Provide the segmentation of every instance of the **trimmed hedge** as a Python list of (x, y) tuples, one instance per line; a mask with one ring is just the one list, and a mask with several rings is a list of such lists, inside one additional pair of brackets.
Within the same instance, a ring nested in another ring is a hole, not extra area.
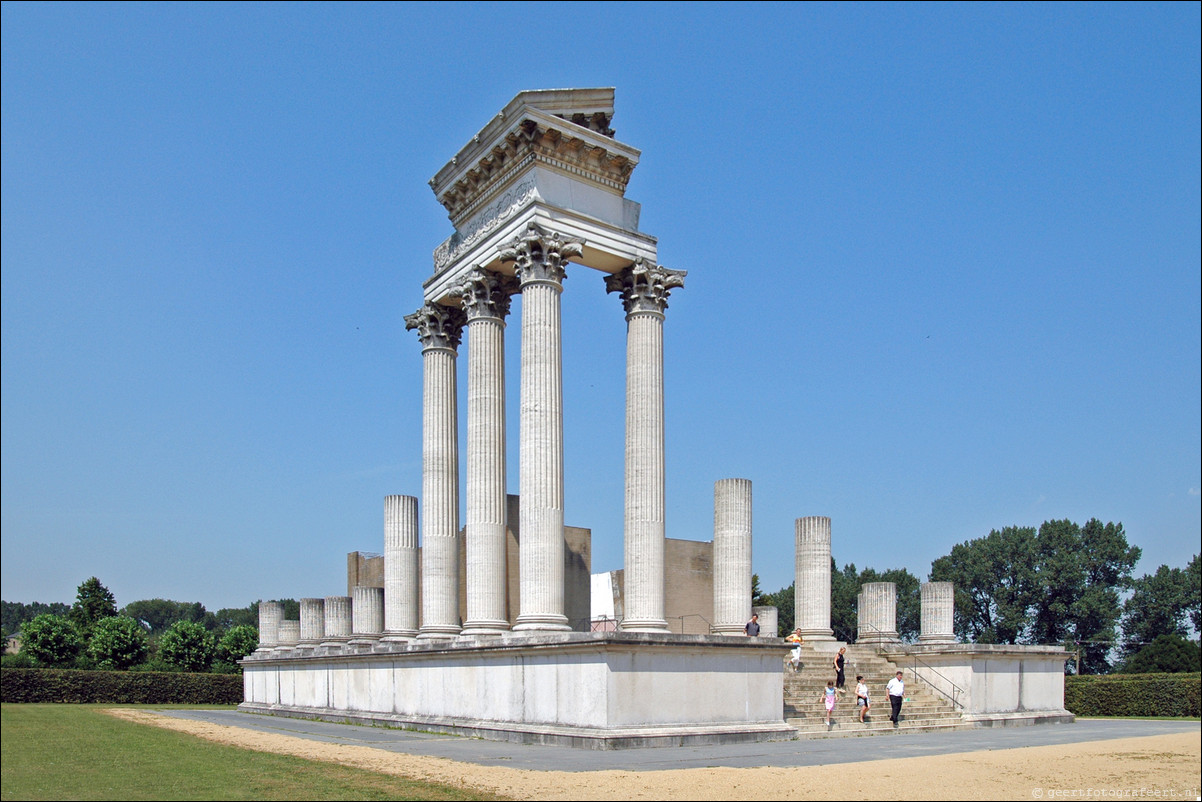
[(1078, 716), (1156, 716), (1199, 717), (1202, 709), (1202, 674), (1197, 673), (1181, 674), (1125, 674), (1065, 676), (1065, 709)]
[(4, 668), (0, 670), (0, 701), (7, 703), (95, 703), (118, 704), (240, 704), (243, 700), (243, 677), (235, 674), (215, 674)]

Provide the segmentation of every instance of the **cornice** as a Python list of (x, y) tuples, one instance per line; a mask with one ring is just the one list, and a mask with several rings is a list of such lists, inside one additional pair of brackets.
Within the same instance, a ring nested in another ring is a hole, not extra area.
[(572, 123), (527, 107), (523, 116), (475, 164), (465, 168), (436, 195), (456, 226), (488, 203), (519, 172), (534, 164), (540, 164), (623, 195), (640, 154), (638, 150)]

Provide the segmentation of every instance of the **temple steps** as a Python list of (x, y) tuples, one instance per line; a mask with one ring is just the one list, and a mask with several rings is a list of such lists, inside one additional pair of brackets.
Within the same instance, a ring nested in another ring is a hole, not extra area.
[[(972, 728), (948, 700), (911, 676), (906, 677), (906, 698), (898, 725), (889, 720), (891, 709), (884, 687), (899, 669), (896, 665), (882, 657), (870, 646), (848, 646), (845, 658), (846, 695), (840, 696), (832, 715), (830, 726), (825, 723), (826, 712), (823, 699), (827, 682), (834, 679), (834, 652), (817, 650), (808, 644), (803, 644), (800, 670), (793, 671), (786, 658), (783, 699), (784, 721), (796, 730), (801, 738), (851, 737), (937, 731)], [(856, 675), (864, 675), (872, 707), (864, 723), (860, 723), (855, 694)]]

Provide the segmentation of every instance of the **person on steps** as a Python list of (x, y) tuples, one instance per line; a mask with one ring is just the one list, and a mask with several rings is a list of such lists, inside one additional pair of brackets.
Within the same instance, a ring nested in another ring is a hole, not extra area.
[(857, 705), (859, 709), (859, 719), (861, 723), (866, 723), (865, 718), (870, 709), (870, 704), (867, 686), (862, 675), (856, 675), (857, 684), (856, 689)]
[(887, 692), (891, 707), (891, 714), (890, 719), (893, 723), (895, 727), (898, 725), (904, 696), (904, 691), (903, 672), (899, 670), (896, 674), (895, 678), (890, 680), (887, 686)]

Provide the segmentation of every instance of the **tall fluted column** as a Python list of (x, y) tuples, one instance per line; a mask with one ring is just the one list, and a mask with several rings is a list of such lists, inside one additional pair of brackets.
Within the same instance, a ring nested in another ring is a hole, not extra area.
[(744, 635), (744, 627), (752, 612), (752, 498), (751, 481), (747, 479), (723, 479), (715, 483), (714, 498), (713, 583), (714, 616), (712, 633), (724, 635)]
[(259, 647), (256, 652), (271, 652), (278, 644), (280, 623), (283, 618), (283, 604), (279, 602), (259, 602)]
[(501, 260), (514, 263), (522, 297), (522, 321), (520, 411), (520, 609), (514, 630), (570, 630), (564, 611), (564, 491), (561, 320), (561, 295), (567, 259), (582, 254), (581, 244), (543, 231), (532, 223), (501, 252)]
[(418, 633), (419, 594), (418, 589), (418, 499), (412, 496), (390, 495), (385, 497), (385, 635), (383, 641), (403, 642), (413, 639)]
[(624, 561), (624, 616), (619, 628), (625, 631), (669, 632), (664, 616), (665, 460), (663, 360), (663, 320), (670, 289), (683, 286), (685, 272), (648, 264), (639, 259), (632, 266), (605, 278), (607, 292), (619, 292), (626, 312), (627, 330)]
[(795, 618), (804, 638), (813, 641), (834, 641), (831, 625), (831, 521), (829, 517), (813, 516), (795, 519)]
[(456, 390), (456, 360), (463, 322), (463, 312), (457, 309), (428, 302), (421, 310), (404, 318), (408, 329), (417, 329), (423, 348), (423, 501), (421, 564), (422, 574), (422, 624), (418, 637), (422, 639), (454, 637), (459, 631), (457, 534), (458, 530), (458, 454)]
[(477, 268), (469, 272), (454, 295), (462, 300), (467, 322), (468, 367), (467, 414), (466, 558), (466, 614), (461, 637), (500, 635), (511, 628), (506, 615), (506, 526), (504, 334), (505, 321), (510, 305), (510, 293), (517, 288), (512, 279)]
[(929, 582), (921, 584), (921, 633), (918, 640), (922, 643), (955, 643), (954, 624), (954, 586), (952, 582)]
[(324, 639), (321, 645), (333, 649), (341, 649), (349, 640), (352, 634), (352, 598), (348, 596), (331, 596), (324, 599)]
[(892, 582), (863, 583), (858, 600), (857, 618), (858, 628), (857, 642), (872, 643), (890, 643), (897, 642), (899, 638), (896, 628), (896, 584)]

